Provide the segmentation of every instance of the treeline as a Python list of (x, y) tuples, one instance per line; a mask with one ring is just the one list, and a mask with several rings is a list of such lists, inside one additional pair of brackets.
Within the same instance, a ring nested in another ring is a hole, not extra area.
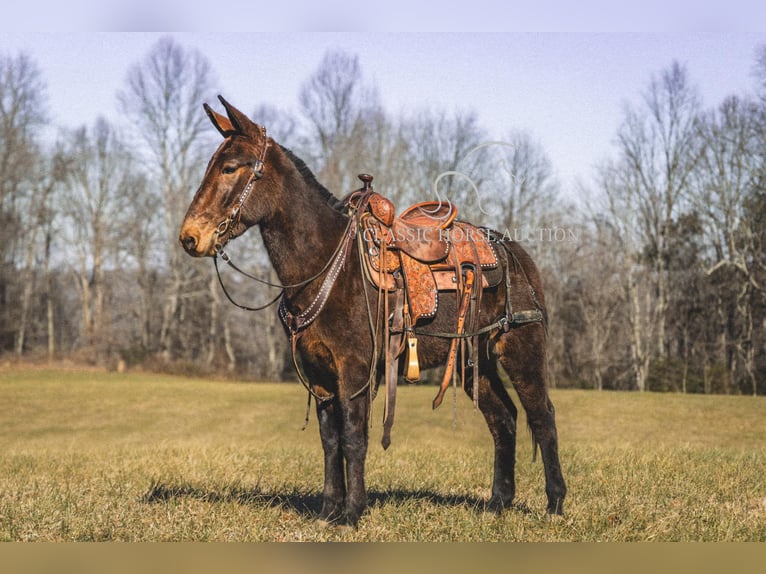
[[(603, 389), (765, 394), (766, 385), (766, 47), (754, 61), (756, 83), (753, 96), (733, 95), (709, 110), (703, 106), (687, 70), (676, 62), (657, 72), (616, 129), (614, 152), (598, 167), (593, 184), (563, 191), (542, 145), (527, 132), (488, 130), (473, 111), (448, 112), (426, 107), (394, 116), (382, 106), (375, 86), (365, 79), (357, 57), (343, 52), (327, 52), (301, 87), (294, 111), (262, 103), (250, 115), (306, 161), (322, 183), (340, 197), (358, 186), (356, 173), (373, 172), (376, 188), (402, 206), (438, 195), (459, 204), (462, 216), (495, 228), (529, 247), (543, 271), (550, 314), (550, 363), (553, 385)], [(226, 302), (210, 262), (185, 257), (176, 239), (181, 221), (219, 137), (200, 108), (220, 91), (205, 55), (165, 37), (133, 65), (116, 97), (124, 125), (101, 119), (73, 131), (57, 130), (48, 117), (44, 77), (27, 55), (0, 55), (0, 350), (6, 360), (67, 358), (115, 368), (121, 366), (191, 373), (231, 373), (251, 379), (292, 379), (284, 334), (275, 312), (246, 313)], [(254, 230), (230, 245), (237, 263), (263, 276), (273, 274)], [(250, 305), (266, 303), (276, 293), (224, 271), (224, 279), (236, 298)]]

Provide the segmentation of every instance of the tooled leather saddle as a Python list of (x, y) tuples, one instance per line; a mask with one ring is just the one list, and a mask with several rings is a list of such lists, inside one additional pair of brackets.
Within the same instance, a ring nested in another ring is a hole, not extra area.
[[(364, 174), (358, 176), (365, 186), (346, 201), (353, 210), (358, 205), (363, 211), (359, 215), (359, 246), (366, 278), (379, 289), (379, 301), (384, 300), (386, 306), (384, 317), (391, 317), (390, 322), (385, 320), (386, 358), (386, 396), (383, 447), (390, 445), (390, 430), (392, 426), (399, 358), (406, 350), (405, 378), (412, 382), (419, 379), (420, 372), (417, 355), (417, 339), (414, 329), (415, 325), (435, 316), (438, 309), (440, 292), (452, 292), (456, 294), (458, 305), (455, 331), (451, 336), (450, 350), (439, 393), (433, 403), (433, 408), (438, 407), (452, 377), (459, 347), (465, 355), (465, 330), (475, 331), (482, 289), (498, 285), (503, 276), (488, 230), (456, 219), (458, 209), (450, 202), (434, 201), (415, 204), (396, 216), (393, 202), (372, 190), (372, 176)], [(388, 294), (393, 294), (395, 303), (393, 313), (388, 310)], [(467, 362), (477, 368), (478, 356)], [(478, 345), (473, 344), (472, 351), (477, 353)]]

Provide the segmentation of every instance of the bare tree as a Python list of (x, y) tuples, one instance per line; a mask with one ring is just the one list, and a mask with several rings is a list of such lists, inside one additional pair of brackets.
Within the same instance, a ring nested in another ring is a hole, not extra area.
[(641, 213), (636, 207), (639, 185), (638, 174), (627, 165), (614, 161), (606, 163), (599, 170), (598, 183), (604, 194), (605, 206), (600, 210), (608, 215), (610, 224), (613, 228), (612, 236), (614, 240), (613, 246), (614, 252), (622, 266), (621, 272), (629, 325), (630, 371), (637, 390), (642, 391), (646, 390), (651, 356), (649, 346), (653, 334), (651, 328), (654, 323), (650, 319), (652, 312), (651, 288), (648, 284), (648, 278), (642, 265), (643, 261), (641, 240), (642, 226)]
[(358, 57), (342, 51), (329, 51), (323, 57), (317, 69), (302, 86), (299, 96), (300, 109), (307, 122), (307, 138), (305, 148), (312, 156), (312, 163), (318, 166), (317, 174), (329, 189), (350, 191), (356, 184), (356, 175), (362, 171), (367, 163), (364, 156), (360, 151), (364, 149), (366, 140), (373, 132), (374, 119), (382, 113), (377, 88), (364, 82)]
[(298, 144), (298, 123), (295, 117), (289, 113), (273, 105), (267, 104), (262, 104), (254, 108), (251, 118), (258, 124), (266, 127), (269, 135), (282, 144), (290, 148)]
[(753, 69), (754, 77), (755, 75), (757, 93), (761, 104), (766, 105), (766, 44), (762, 44), (758, 49), (756, 53), (756, 57)]
[[(736, 348), (753, 393), (757, 391), (754, 337), (754, 307), (757, 299), (766, 293), (766, 285), (762, 285), (759, 278), (766, 268), (757, 240), (758, 230), (753, 228), (748, 208), (748, 199), (757, 187), (761, 165), (764, 160), (759, 140), (759, 111), (754, 103), (732, 96), (723, 102), (717, 111), (706, 114), (698, 129), (705, 148), (696, 173), (694, 203), (696, 210), (701, 214), (710, 248), (707, 275), (722, 274), (725, 278), (725, 286), (735, 285), (735, 304), (730, 310), (736, 310), (737, 320), (728, 317), (720, 326), (722, 339), (721, 351), (729, 369), (735, 371), (737, 367), (736, 361), (727, 360), (727, 350), (731, 344)], [(724, 308), (719, 308), (719, 314), (728, 314)]]
[[(40, 144), (40, 131), (47, 121), (46, 86), (36, 65), (27, 55), (21, 54), (15, 57), (0, 56), (0, 295), (4, 299), (0, 316), (0, 345), (10, 347), (11, 340), (16, 353), (22, 354), (27, 337), (27, 326), (35, 277), (35, 262), (39, 253), (36, 239), (23, 229), (36, 235), (40, 218), (49, 213), (42, 208), (50, 187), (40, 183), (47, 179), (47, 160)], [(21, 305), (10, 304), (10, 299), (14, 298), (18, 288), (20, 291)]]
[(149, 170), (159, 188), (163, 239), (162, 244), (168, 276), (164, 289), (164, 300), (159, 339), (159, 350), (166, 359), (171, 358), (178, 345), (174, 344), (174, 338), (187, 352), (193, 352), (193, 347), (179, 327), (179, 321), (187, 316), (184, 307), (194, 289), (190, 288), (196, 280), (207, 284), (200, 267), (184, 259), (177, 240), (177, 234), (191, 194), (202, 175), (210, 147), (201, 145), (210, 141), (207, 118), (200, 111), (200, 105), (212, 96), (213, 78), (209, 62), (197, 51), (184, 49), (168, 36), (158, 41), (146, 57), (129, 71), (125, 88), (117, 94), (122, 107), (134, 128), (134, 134), (142, 144)]
[[(30, 182), (30, 170), (33, 159), (39, 153), (36, 144), (39, 137), (39, 131), (47, 122), (46, 86), (36, 65), (28, 55), (21, 54), (15, 57), (0, 57), (0, 175), (0, 207), (5, 215), (12, 211), (17, 200), (22, 196)], [(10, 233), (1, 243), (7, 248), (7, 240), (13, 239)]]
[(82, 128), (71, 133), (66, 153), (68, 157), (67, 176), (60, 200), (61, 211), (64, 218), (63, 233), (65, 243), (74, 256), (74, 272), (81, 302), (81, 320), (84, 346), (95, 350), (101, 361), (110, 339), (108, 329), (111, 323), (106, 314), (106, 304), (108, 295), (107, 272), (116, 268), (123, 237), (129, 232), (127, 216), (131, 210), (137, 179), (134, 173), (133, 159), (112, 126), (100, 117), (90, 129)]
[(502, 224), (504, 229), (509, 230), (536, 227), (540, 227), (552, 211), (559, 189), (551, 161), (540, 143), (535, 141), (527, 131), (512, 131), (504, 139), (492, 148), (497, 156), (493, 161), (496, 167), (493, 171), (495, 191), (503, 217)]
[(615, 245), (620, 245), (619, 226), (613, 224), (612, 218), (600, 211), (581, 215), (588, 220), (580, 224), (580, 235), (577, 242), (560, 242), (555, 248), (561, 255), (551, 276), (554, 281), (562, 283), (560, 308), (556, 318), (557, 328), (551, 332), (551, 340), (563, 339), (562, 363), (566, 380), (578, 381), (597, 390), (621, 387), (626, 359), (619, 341), (628, 341), (631, 335), (626, 327), (628, 315), (625, 284), (623, 278), (624, 265), (620, 254), (616, 256)]
[(164, 264), (164, 250), (157, 247), (164, 245), (163, 219), (161, 215), (162, 200), (156, 190), (150, 184), (146, 173), (142, 170), (135, 170), (133, 187), (130, 191), (130, 204), (125, 216), (129, 228), (121, 239), (122, 250), (119, 254), (122, 267), (132, 273), (139, 288), (136, 306), (132, 308), (134, 327), (137, 332), (137, 348), (133, 350), (142, 354), (159, 346), (159, 336), (162, 317), (158, 317), (157, 309), (161, 309), (163, 304), (161, 270)]
[(486, 132), (480, 125), (476, 113), (472, 111), (455, 111), (452, 115), (445, 110), (425, 109), (418, 110), (402, 119), (400, 130), (404, 163), (400, 169), (408, 176), (403, 180), (404, 194), (410, 201), (437, 200), (447, 200), (460, 205), (462, 212), (459, 216), (476, 220), (481, 219), (482, 199), (480, 189), (483, 183), (488, 177), (486, 155), (479, 147), (488, 140)]
[(360, 115), (368, 105), (368, 99), (376, 99), (375, 92), (362, 84), (362, 73), (358, 57), (341, 51), (328, 51), (323, 57), (316, 71), (302, 86), (299, 97), (301, 110), (309, 121), (313, 137), (318, 141), (321, 150), (325, 152), (335, 149), (342, 140), (349, 137), (357, 124)]
[(49, 154), (41, 152), (36, 164), (40, 171), (35, 185), (30, 188), (22, 220), (25, 230), (23, 248), (23, 265), (17, 276), (23, 279), (15, 344), (15, 354), (22, 355), (25, 349), (30, 323), (30, 316), (32, 309), (32, 298), (38, 287), (37, 283), (41, 258), (43, 262), (44, 291), (46, 302), (46, 320), (49, 360), (53, 358), (55, 350), (52, 280), (50, 264), (51, 260), (51, 248), (54, 232), (54, 221), (58, 211), (53, 199), (56, 189), (64, 178), (63, 161), (60, 150)]
[(671, 280), (668, 268), (668, 239), (674, 219), (678, 217), (683, 207), (684, 195), (688, 193), (691, 175), (699, 159), (699, 142), (695, 126), (700, 107), (697, 91), (690, 83), (684, 67), (676, 62), (652, 79), (639, 108), (627, 108), (625, 120), (618, 133), (618, 146), (624, 169), (629, 170), (635, 183), (633, 208), (639, 212), (642, 235), (654, 270), (657, 305), (653, 321), (656, 325), (655, 349), (658, 356), (664, 359), (667, 349), (666, 318)]

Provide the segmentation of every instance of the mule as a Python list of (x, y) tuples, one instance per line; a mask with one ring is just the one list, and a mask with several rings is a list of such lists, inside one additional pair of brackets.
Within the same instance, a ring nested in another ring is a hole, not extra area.
[[(301, 316), (322, 294), (328, 272), (337, 275), (320, 311), (294, 344), (310, 393), (314, 396), (324, 456), (324, 484), (319, 521), (356, 526), (367, 505), (365, 462), (368, 448), (370, 405), (374, 393), (365, 391), (375, 366), (383, 360), (380, 352), (374, 357), (374, 336), (366, 316), (375, 302), (361, 268), (357, 242), (349, 242), (350, 255), (340, 269), (327, 270), (348, 230), (350, 217), (342, 202), (320, 184), (302, 160), (268, 136), (265, 130), (219, 96), (227, 115), (218, 114), (205, 103), (204, 109), (224, 140), (212, 156), (182, 224), (179, 241), (189, 256), (215, 257), (227, 243), (253, 226), (258, 226), (270, 260), (284, 289), (281, 308), (292, 317)], [(535, 450), (539, 448), (544, 466), (548, 513), (562, 514), (566, 488), (560, 465), (554, 408), (547, 391), (546, 334), (542, 321), (511, 328), (497, 328), (480, 336), (478, 381), (467, 368), (464, 383), (466, 392), (475, 397), (494, 441), (494, 474), (487, 509), (499, 512), (511, 506), (515, 496), (515, 474), (517, 409), (501, 381), (498, 364), (506, 371), (526, 412)], [(545, 305), (540, 275), (533, 261), (518, 243), (500, 240), (508, 254), (502, 270), (506, 278), (497, 287), (484, 291), (478, 315), (485, 325), (501, 315), (509, 302), (516, 310)], [(451, 341), (433, 334), (454, 330), (457, 308), (456, 293), (443, 293), (435, 316), (420, 328), (419, 363), (424, 370), (445, 364)]]

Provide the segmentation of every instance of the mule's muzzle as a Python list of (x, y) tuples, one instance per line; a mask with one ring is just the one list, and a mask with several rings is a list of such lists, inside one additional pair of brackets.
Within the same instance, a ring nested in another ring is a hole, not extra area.
[(212, 255), (210, 246), (205, 244), (198, 233), (191, 229), (183, 228), (179, 236), (179, 240), (186, 253), (194, 257), (202, 257)]

